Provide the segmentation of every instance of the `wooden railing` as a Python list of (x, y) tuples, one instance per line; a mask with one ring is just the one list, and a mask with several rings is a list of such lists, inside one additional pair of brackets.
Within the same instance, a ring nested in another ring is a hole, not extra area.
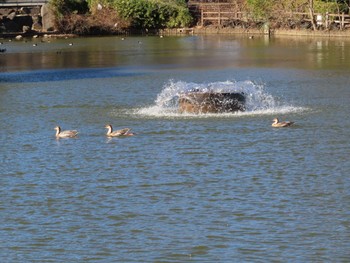
[(37, 6), (41, 6), (47, 3), (48, 3), (49, 0), (1, 0), (0, 3), (0, 7), (5, 7), (3, 8), (10, 7), (20, 7)]
[[(250, 16), (248, 12), (243, 11), (243, 7), (238, 4), (242, 1), (238, 0), (234, 2), (222, 0), (198, 0), (196, 1), (192, 0), (187, 3), (194, 14), (195, 13), (200, 24), (200, 26), (204, 26), (208, 23), (216, 25), (221, 26), (228, 21), (242, 21), (247, 22)], [(321, 26), (327, 29), (330, 28), (331, 24), (333, 23), (339, 26), (340, 29), (344, 29), (350, 26), (350, 15), (342, 13), (338, 14), (333, 14), (325, 13), (327, 14), (314, 13), (314, 20), (317, 26)], [(311, 22), (311, 19), (309, 13), (295, 12), (290, 12), (285, 14), (286, 17), (290, 17), (291, 21), (293, 19), (301, 21), (307, 21)]]
[(205, 25), (205, 21), (209, 21), (218, 25), (221, 26), (224, 21), (237, 20), (245, 20), (246, 14), (245, 12), (236, 11), (234, 12), (227, 10), (216, 10), (206, 11), (203, 9), (201, 9), (201, 17), (200, 21), (201, 26)]
[[(350, 15), (345, 13), (335, 14), (326, 13), (326, 14), (315, 13), (314, 16), (314, 20), (317, 26), (322, 26), (328, 29), (332, 23), (339, 25), (340, 29), (344, 29), (350, 26)], [(311, 21), (310, 15), (308, 13), (294, 12), (292, 13), (288, 13), (285, 15), (289, 15), (292, 17), (298, 16), (304, 21)]]
[(204, 0), (200, 1), (200, 0), (195, 1), (193, 0), (188, 2), (188, 5), (193, 14), (196, 16), (201, 26), (204, 26), (206, 22), (208, 22), (219, 25), (222, 25), (223, 22), (229, 20), (240, 20), (244, 19), (245, 12), (241, 12), (240, 5), (241, 0), (238, 0), (234, 2), (231, 0)]

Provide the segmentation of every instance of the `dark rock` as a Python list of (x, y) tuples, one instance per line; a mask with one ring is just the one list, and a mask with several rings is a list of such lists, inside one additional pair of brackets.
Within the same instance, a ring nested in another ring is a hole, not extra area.
[(5, 29), (5, 31), (10, 32), (19, 32), (21, 31), (21, 27), (18, 24), (11, 20), (7, 20), (3, 22)]
[(245, 111), (245, 97), (243, 93), (226, 93), (204, 92), (199, 92), (195, 91), (186, 93), (180, 95), (179, 102), (179, 108), (180, 112), (197, 113), (220, 113), (240, 111)]

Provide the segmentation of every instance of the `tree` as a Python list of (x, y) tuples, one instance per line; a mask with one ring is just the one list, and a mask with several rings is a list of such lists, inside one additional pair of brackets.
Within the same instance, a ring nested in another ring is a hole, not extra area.
[(247, 5), (249, 10), (253, 16), (253, 19), (256, 20), (261, 20), (265, 21), (269, 20), (269, 18), (272, 12), (273, 12), (274, 6), (273, 0), (247, 0)]
[(311, 21), (313, 29), (313, 30), (317, 30), (316, 24), (314, 16), (314, 4), (313, 0), (308, 0), (308, 8)]

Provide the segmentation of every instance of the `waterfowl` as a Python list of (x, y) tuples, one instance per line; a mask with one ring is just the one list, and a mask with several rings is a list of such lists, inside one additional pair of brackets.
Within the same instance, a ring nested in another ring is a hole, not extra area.
[(280, 122), (278, 118), (275, 118), (271, 121), (273, 121), (272, 126), (273, 127), (288, 127), (292, 125), (293, 123), (294, 125), (294, 122), (288, 121), (286, 121)]
[(56, 126), (54, 129), (56, 130), (56, 138), (70, 138), (75, 137), (78, 133), (78, 131), (76, 130), (68, 130), (62, 131), (60, 126)]
[(111, 124), (108, 124), (104, 127), (109, 130), (107, 131), (106, 135), (109, 137), (127, 136), (133, 136), (134, 134), (132, 133), (130, 128), (124, 128), (119, 130), (113, 131), (113, 128)]

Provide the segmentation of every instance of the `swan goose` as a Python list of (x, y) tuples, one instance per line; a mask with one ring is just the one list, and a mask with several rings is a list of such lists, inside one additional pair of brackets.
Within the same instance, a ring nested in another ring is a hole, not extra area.
[(276, 128), (284, 127), (288, 127), (292, 125), (293, 123), (294, 125), (294, 122), (288, 121), (286, 121), (280, 122), (278, 118), (275, 118), (271, 121), (273, 121), (272, 126), (273, 127), (278, 127)]
[(62, 131), (60, 126), (56, 126), (54, 129), (56, 130), (56, 138), (70, 138), (75, 137), (78, 133), (78, 131), (76, 130), (68, 130)]
[(127, 136), (133, 136), (134, 134), (132, 133), (130, 128), (124, 128), (119, 130), (113, 131), (113, 128), (111, 124), (108, 124), (104, 127), (107, 129), (108, 129), (106, 134), (108, 137), (112, 137)]

